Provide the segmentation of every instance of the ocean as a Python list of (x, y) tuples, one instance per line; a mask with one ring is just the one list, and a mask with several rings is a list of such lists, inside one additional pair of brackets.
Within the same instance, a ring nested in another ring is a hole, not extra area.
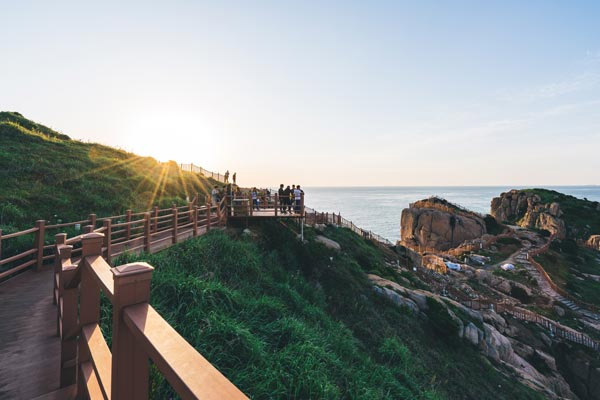
[[(400, 219), (402, 210), (408, 207), (410, 203), (435, 195), (446, 199), (456, 204), (480, 213), (489, 213), (491, 199), (509, 190), (523, 188), (516, 186), (501, 186), (459, 187), (450, 187), (304, 187), (306, 205), (319, 211), (341, 213), (343, 217), (354, 222), (358, 226), (364, 229), (370, 230), (388, 239), (394, 243), (400, 239)], [(600, 202), (600, 186), (547, 186), (546, 188), (577, 197)]]

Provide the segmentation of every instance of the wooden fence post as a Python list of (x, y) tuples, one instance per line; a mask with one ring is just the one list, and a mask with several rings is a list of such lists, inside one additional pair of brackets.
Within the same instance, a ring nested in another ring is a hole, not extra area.
[(96, 224), (97, 218), (96, 214), (93, 213), (89, 215), (89, 218), (90, 224), (88, 224), (93, 226), (93, 230), (97, 229), (96, 228)]
[(193, 213), (193, 202), (189, 202), (188, 205), (188, 223), (191, 223), (193, 220), (192, 211)]
[(173, 204), (172, 209), (172, 242), (173, 244), (177, 243), (178, 229), (178, 212), (177, 208), (175, 204)]
[(38, 229), (35, 234), (35, 245), (37, 249), (37, 254), (36, 271), (40, 272), (43, 264), (44, 237), (45, 239), (45, 220), (37, 220), (35, 225)]
[(150, 253), (151, 249), (151, 230), (150, 226), (151, 216), (150, 212), (146, 212), (144, 215), (144, 251), (148, 253)]
[(300, 213), (303, 217), (304, 213), (304, 192), (303, 194), (302, 192), (301, 197)]
[(194, 206), (193, 213), (193, 235), (194, 237), (198, 236), (198, 206)]
[(104, 234), (104, 241), (103, 246), (105, 249), (106, 253), (105, 258), (107, 261), (107, 263), (111, 264), (111, 254), (112, 248), (111, 244), (112, 236), (112, 223), (111, 219), (108, 218), (103, 220)]
[(56, 257), (56, 265), (55, 267), (58, 271), (58, 281), (57, 302), (60, 308), (57, 313), (57, 332), (60, 338), (61, 345), (60, 356), (60, 387), (65, 387), (76, 383), (76, 367), (78, 324), (77, 318), (78, 310), (77, 298), (78, 294), (78, 286), (67, 287), (75, 277), (77, 272), (77, 266), (69, 265), (63, 267), (63, 261), (71, 258), (72, 246), (68, 246), (64, 245), (66, 241), (66, 234), (63, 233), (55, 235), (56, 243), (55, 251)]
[[(100, 311), (100, 288), (94, 276), (94, 272), (87, 266), (85, 258), (89, 256), (102, 256), (102, 247), (104, 235), (100, 233), (93, 232), (84, 235), (82, 238), (82, 257), (79, 263), (80, 275), (81, 279), (80, 284), (80, 319), (79, 317), (80, 327), (93, 323), (99, 323)], [(77, 367), (79, 373), (80, 364), (90, 361), (91, 356), (84, 340), (80, 340), (78, 346)], [(86, 392), (86, 388), (84, 380), (80, 378), (78, 380), (78, 398), (84, 396)]]
[(124, 308), (131, 305), (148, 302), (150, 295), (150, 282), (154, 268), (146, 263), (131, 263), (112, 268), (114, 287), (112, 333), (112, 352), (111, 391), (113, 400), (139, 400), (148, 398), (149, 361), (147, 356), (126, 325), (122, 316)]
[(131, 227), (130, 223), (132, 218), (132, 209), (131, 211), (130, 209), (126, 211), (126, 223), (127, 221), (126, 230), (126, 240), (130, 240), (131, 232)]
[(278, 214), (278, 193), (275, 193), (274, 208), (274, 215), (277, 216)]
[(207, 203), (206, 206), (207, 207), (206, 212), (207, 225), (206, 226), (206, 232), (208, 232), (210, 230), (211, 226), (211, 207), (210, 203)]
[(154, 206), (154, 224), (153, 233), (156, 233), (158, 229), (158, 206)]
[[(54, 289), (53, 304), (59, 304), (60, 290), (60, 285), (56, 277), (61, 275), (60, 274), (62, 268), (60, 261), (61, 260), (60, 255), (57, 248), (55, 246), (55, 258), (54, 271), (55, 275), (54, 284)], [(61, 245), (66, 243), (66, 233), (60, 233), (55, 235), (55, 245)]]
[(253, 205), (254, 207), (252, 196), (250, 192), (248, 195), (249, 213), (249, 215), (252, 216), (253, 214)]

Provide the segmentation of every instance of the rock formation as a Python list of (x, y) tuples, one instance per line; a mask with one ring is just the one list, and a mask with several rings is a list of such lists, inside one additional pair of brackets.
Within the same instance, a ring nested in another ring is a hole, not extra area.
[(503, 193), (498, 197), (492, 199), (491, 204), (491, 215), (501, 222), (508, 221), (513, 221), (520, 227), (542, 229), (548, 231), (560, 239), (566, 237), (566, 229), (564, 221), (560, 217), (562, 216), (562, 212), (558, 203), (543, 204), (540, 196), (532, 192), (526, 191), (512, 190), (509, 192)]
[(410, 248), (417, 248), (443, 250), (454, 248), (466, 241), (481, 237), (486, 233), (486, 225), (482, 217), (474, 213), (461, 209), (442, 199), (436, 198), (432, 198), (412, 203), (410, 207), (402, 211), (401, 220), (401, 243)]
[(586, 243), (587, 245), (588, 246), (592, 248), (600, 251), (600, 235), (591, 235), (588, 239)]

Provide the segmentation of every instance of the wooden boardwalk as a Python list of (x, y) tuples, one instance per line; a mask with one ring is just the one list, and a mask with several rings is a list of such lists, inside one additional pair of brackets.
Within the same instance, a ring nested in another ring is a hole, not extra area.
[(57, 312), (52, 300), (53, 280), (52, 282), (53, 271), (51, 267), (45, 267), (41, 272), (27, 271), (0, 285), (0, 355), (0, 399), (30, 399), (59, 389), (60, 340), (56, 333)]

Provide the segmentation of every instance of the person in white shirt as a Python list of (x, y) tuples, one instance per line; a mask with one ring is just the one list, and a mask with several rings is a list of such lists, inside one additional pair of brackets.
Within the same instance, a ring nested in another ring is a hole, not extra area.
[(218, 187), (218, 186), (215, 185), (215, 186), (211, 192), (212, 201), (212, 205), (214, 206), (218, 205), (220, 194)]
[(300, 189), (300, 185), (297, 185), (293, 191), (294, 198), (295, 202), (295, 212), (300, 214), (301, 210), (301, 202), (303, 191)]

